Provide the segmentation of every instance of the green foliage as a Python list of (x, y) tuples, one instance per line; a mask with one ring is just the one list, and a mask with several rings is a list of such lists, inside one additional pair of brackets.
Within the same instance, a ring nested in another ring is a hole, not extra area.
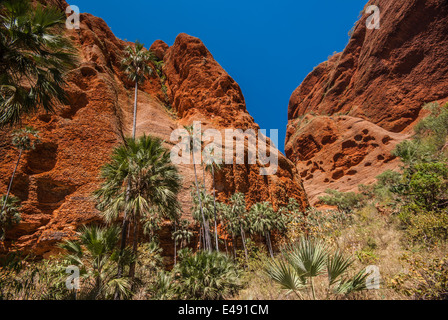
[[(105, 165), (101, 171), (101, 176), (105, 181), (95, 195), (99, 202), (98, 207), (107, 221), (111, 222), (116, 220), (121, 212), (125, 211), (138, 218), (151, 223), (161, 221), (157, 216), (177, 219), (179, 206), (177, 196), (181, 186), (181, 178), (175, 165), (171, 163), (170, 155), (167, 149), (163, 147), (160, 139), (150, 136), (143, 136), (136, 140), (127, 139), (125, 144), (114, 149), (111, 162)], [(152, 223), (152, 229), (156, 228)]]
[(40, 262), (31, 263), (27, 261), (29, 257), (24, 257), (21, 253), (15, 252), (10, 252), (0, 260), (0, 300), (53, 300), (72, 299), (73, 296), (69, 290), (67, 290), (65, 282), (67, 275), (61, 261), (54, 259), (44, 260)]
[(390, 282), (390, 286), (397, 291), (417, 300), (448, 300), (448, 256), (441, 259), (435, 259), (427, 260), (420, 257), (411, 258), (405, 255), (402, 259), (407, 264), (407, 272), (403, 272), (394, 277)]
[(405, 164), (400, 182), (390, 185), (390, 191), (396, 195), (399, 206), (398, 215), (409, 238), (414, 243), (422, 243), (429, 245), (448, 239), (448, 232), (446, 215), (448, 208), (448, 169), (446, 153), (446, 146), (448, 135), (448, 104), (441, 108), (438, 104), (432, 104), (425, 107), (430, 110), (431, 114), (416, 125), (415, 130), (415, 135), (412, 140), (403, 142), (396, 147), (395, 154), (400, 157)]
[(189, 254), (183, 256), (180, 261), (175, 267), (173, 271), (176, 284), (176, 294), (179, 299), (186, 300), (194, 300), (198, 299), (205, 300), (221, 300), (234, 294), (241, 288), (240, 278), (240, 274), (236, 266), (232, 260), (225, 255), (217, 252), (212, 252), (200, 251), (193, 255)]
[(33, 113), (41, 108), (47, 112), (54, 112), (58, 103), (67, 103), (67, 96), (64, 90), (66, 84), (64, 77), (67, 72), (74, 67), (76, 60), (73, 47), (69, 40), (62, 36), (62, 28), (66, 19), (65, 14), (58, 9), (48, 6), (44, 7), (40, 5), (33, 7), (29, 0), (4, 0), (0, 4), (0, 126), (19, 124), (23, 115)]
[(125, 48), (124, 57), (121, 62), (122, 68), (127, 75), (130, 80), (136, 83), (141, 83), (145, 80), (147, 76), (152, 74), (153, 71), (149, 64), (149, 63), (153, 61), (157, 61), (155, 56), (152, 52), (144, 50), (144, 45), (137, 40), (133, 46), (128, 46)]
[(307, 290), (314, 300), (317, 298), (314, 282), (316, 277), (326, 273), (328, 278), (328, 292), (332, 292), (335, 294), (348, 294), (366, 289), (366, 279), (368, 275), (363, 270), (352, 277), (348, 277), (348, 271), (353, 262), (351, 259), (344, 257), (340, 251), (332, 252), (323, 241), (319, 240), (302, 237), (299, 242), (287, 246), (282, 252), (282, 257), (277, 261), (273, 260), (269, 261), (265, 269), (267, 275), (289, 293), (294, 292), (300, 300), (306, 298), (302, 293)]
[(284, 241), (288, 242), (297, 240), (304, 235), (311, 237), (330, 238), (345, 228), (351, 225), (353, 221), (353, 214), (344, 212), (339, 210), (321, 210), (314, 208), (308, 208), (304, 213), (303, 211), (295, 199), (290, 199), (287, 207), (280, 210), (283, 214), (285, 220), (286, 230)]
[(287, 221), (285, 216), (275, 212), (270, 202), (255, 203), (250, 209), (248, 218), (249, 220), (249, 228), (252, 234), (260, 234), (262, 235), (268, 232), (269, 233), (275, 230), (280, 231), (285, 230)]
[[(80, 282), (81, 290), (77, 296), (82, 299), (93, 299), (98, 300), (111, 299), (116, 291), (118, 290), (123, 297), (129, 297), (131, 293), (130, 290), (130, 281), (126, 278), (117, 278), (117, 271), (119, 256), (118, 242), (120, 235), (120, 228), (116, 226), (108, 227), (89, 226), (82, 229), (79, 236), (79, 240), (74, 241), (68, 240), (59, 245), (67, 252), (63, 257), (66, 262), (66, 266), (73, 265), (79, 267), (81, 278)], [(133, 259), (131, 251), (127, 250), (122, 256), (121, 261), (128, 265)]]
[(0, 199), (0, 208), (4, 208), (0, 213), (0, 240), (4, 240), (6, 231), (10, 229), (21, 221), (21, 216), (19, 211), (20, 207), (20, 200), (15, 197), (11, 197), (11, 196), (7, 198), (4, 194)]
[(362, 207), (366, 203), (366, 199), (364, 195), (352, 192), (340, 192), (336, 190), (328, 189), (325, 192), (329, 195), (320, 197), (319, 196), (319, 200), (325, 204), (333, 206), (337, 206), (339, 210), (348, 213), (352, 212), (354, 209)]
[[(206, 221), (214, 220), (214, 209), (213, 196), (205, 193), (203, 186), (202, 185), (199, 191), (199, 194), (201, 198), (201, 201), (199, 201), (196, 188), (193, 183), (190, 190), (190, 194), (193, 201), (193, 206), (191, 209), (192, 215), (194, 219), (197, 223), (202, 224), (202, 213), (203, 212)], [(201, 204), (202, 206), (202, 212), (201, 211)]]
[(439, 104), (435, 103), (426, 106), (425, 108), (430, 111), (430, 115), (423, 119), (415, 127), (415, 134), (412, 140), (406, 140), (398, 145), (393, 155), (399, 156), (406, 165), (411, 166), (416, 163), (440, 161), (446, 159), (448, 130), (448, 104), (442, 107)]
[(37, 144), (40, 143), (38, 131), (35, 129), (29, 126), (19, 130), (15, 130), (12, 135), (12, 144), (18, 149), (24, 151), (30, 150), (34, 150)]
[(180, 244), (181, 249), (185, 247), (191, 240), (193, 236), (193, 234), (189, 229), (189, 224), (190, 224), (188, 220), (181, 220), (177, 226), (176, 231), (173, 232), (172, 237), (174, 240), (176, 245)]
[(448, 183), (448, 167), (446, 163), (436, 162), (434, 163), (420, 163), (405, 171), (404, 176), (407, 186), (403, 192), (408, 199), (408, 202), (421, 208), (430, 211), (447, 204), (448, 200), (448, 195), (447, 191)]

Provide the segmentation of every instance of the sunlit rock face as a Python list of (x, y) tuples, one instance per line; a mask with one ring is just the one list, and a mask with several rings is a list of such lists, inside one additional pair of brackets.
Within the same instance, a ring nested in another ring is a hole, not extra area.
[[(90, 223), (103, 223), (91, 194), (100, 184), (99, 173), (102, 166), (109, 161), (112, 150), (131, 134), (134, 92), (134, 85), (120, 69), (123, 48), (130, 44), (115, 37), (104, 21), (89, 14), (81, 14), (80, 30), (66, 30), (66, 36), (71, 38), (78, 50), (79, 64), (68, 76), (68, 105), (61, 105), (56, 114), (38, 114), (25, 118), (23, 125), (30, 125), (39, 130), (42, 143), (33, 151), (27, 152), (21, 159), (11, 193), (22, 200), (22, 222), (9, 232), (0, 249), (2, 253), (15, 249), (21, 249), (45, 257), (57, 252), (56, 244), (62, 240), (74, 237), (79, 226)], [(226, 129), (253, 129), (258, 136), (258, 126), (247, 112), (243, 95), (239, 86), (214, 59), (203, 43), (199, 39), (180, 33), (172, 47), (159, 40), (149, 48), (158, 58), (164, 60), (163, 72), (166, 77), (165, 82), (156, 72), (139, 87), (137, 121), (137, 135), (150, 134), (164, 139), (166, 148), (172, 148), (177, 141), (170, 141), (172, 131), (200, 120), (203, 130), (213, 128), (222, 132)], [(254, 164), (225, 164), (216, 177), (218, 199), (225, 202), (232, 193), (241, 192), (245, 193), (248, 206), (258, 201), (271, 201), (275, 207), (286, 204), (289, 198), (296, 198), (304, 210), (309, 204), (295, 165), (279, 152), (275, 175), (264, 176), (259, 173), (264, 166), (258, 161)], [(5, 193), (19, 152), (11, 146), (11, 128), (0, 131), (0, 193)], [(192, 221), (190, 210), (192, 203), (189, 189), (194, 180), (193, 165), (181, 164), (179, 169), (183, 179), (183, 188), (179, 196), (185, 218)], [(173, 255), (173, 249), (169, 223), (165, 224), (160, 236), (165, 255)], [(64, 0), (40, 1), (53, 4), (65, 11), (67, 4)], [(210, 174), (206, 173), (206, 186), (211, 191), (212, 181)], [(201, 181), (203, 176), (202, 167), (197, 166), (198, 174)], [(257, 146), (246, 143), (246, 153)], [(227, 144), (224, 138), (220, 144)]]
[(285, 152), (288, 158), (297, 165), (312, 203), (328, 188), (349, 191), (357, 190), (358, 183), (368, 184), (374, 182), (376, 176), (387, 169), (396, 169), (399, 165), (398, 160), (391, 158), (390, 153), (397, 143), (408, 137), (414, 124), (427, 113), (421, 108), (425, 103), (436, 102), (445, 103), (448, 99), (448, 3), (443, 0), (403, 0), (395, 1), (379, 0), (370, 2), (365, 6), (377, 5), (380, 11), (379, 29), (366, 28), (366, 20), (372, 15), (363, 12), (344, 51), (336, 54), (313, 70), (291, 96), (288, 111), (288, 123)]

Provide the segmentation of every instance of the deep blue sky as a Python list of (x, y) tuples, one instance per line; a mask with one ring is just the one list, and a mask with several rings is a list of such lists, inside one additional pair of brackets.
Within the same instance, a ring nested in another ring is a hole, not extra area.
[(245, 97), (248, 110), (262, 129), (279, 129), (279, 149), (283, 151), (287, 120), (288, 103), (292, 93), (314, 67), (325, 60), (335, 51), (342, 52), (348, 41), (348, 32), (357, 20), (367, 0), (355, 0), (333, 1), (328, 0), (312, 1), (284, 0), (272, 1), (260, 0), (256, 1), (238, 0), (217, 1), (213, 0), (171, 0), (167, 1), (139, 0), (122, 1), (114, 0), (67, 0), (69, 4), (78, 6), (81, 12), (87, 12), (104, 19), (117, 37), (131, 41), (140, 40), (148, 47), (159, 38), (171, 46), (179, 33), (183, 32), (200, 38), (225, 70), (240, 84)]

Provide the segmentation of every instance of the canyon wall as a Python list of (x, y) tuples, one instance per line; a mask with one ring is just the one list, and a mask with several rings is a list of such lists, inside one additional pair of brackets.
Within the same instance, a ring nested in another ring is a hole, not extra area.
[(361, 12), (362, 16), (355, 26), (347, 47), (316, 67), (291, 96), (288, 111), (288, 123), (285, 150), (286, 156), (296, 164), (311, 202), (315, 204), (327, 188), (343, 191), (356, 191), (358, 184), (369, 184), (375, 181), (375, 177), (387, 169), (398, 170), (400, 161), (392, 156), (391, 152), (400, 141), (410, 137), (413, 125), (427, 114), (423, 106), (432, 102), (445, 103), (448, 99), (448, 2), (444, 0), (377, 0), (369, 1), (365, 8), (376, 4), (380, 10), (380, 29), (370, 29), (366, 27), (366, 20), (372, 14)]
[[(64, 239), (73, 238), (80, 225), (103, 222), (92, 198), (92, 192), (100, 185), (99, 174), (100, 168), (108, 161), (113, 148), (123, 142), (124, 136), (131, 136), (134, 88), (120, 69), (120, 62), (126, 42), (116, 38), (104, 21), (89, 14), (81, 14), (81, 28), (77, 30), (66, 30), (66, 36), (71, 38), (77, 49), (79, 58), (79, 65), (67, 75), (69, 104), (60, 106), (56, 114), (38, 114), (25, 117), (22, 126), (30, 125), (39, 130), (42, 143), (22, 157), (11, 193), (22, 200), (22, 220), (18, 226), (8, 232), (5, 240), (0, 247), (1, 252), (18, 249), (45, 257), (55, 252), (57, 243)], [(163, 71), (166, 81), (155, 72), (140, 88), (138, 96), (137, 135), (150, 134), (164, 139), (166, 148), (170, 148), (175, 144), (169, 140), (173, 130), (190, 124), (194, 121), (202, 121), (203, 130), (213, 127), (220, 131), (228, 128), (243, 129), (253, 129), (257, 132), (259, 128), (247, 111), (242, 91), (238, 85), (214, 59), (203, 43), (197, 38), (181, 33), (171, 47), (158, 39), (150, 48), (164, 63)], [(279, 153), (279, 167), (276, 174), (271, 176), (261, 176), (258, 171), (264, 165), (228, 164), (217, 174), (217, 191), (219, 200), (226, 201), (233, 192), (244, 192), (248, 206), (258, 201), (272, 201), (275, 207), (286, 204), (289, 198), (296, 198), (304, 210), (309, 204), (299, 175), (293, 163)], [(11, 133), (14, 128), (0, 130), (0, 193), (5, 193), (19, 152), (11, 145)], [(178, 165), (183, 178), (183, 188), (179, 196), (182, 206), (184, 217), (192, 221), (190, 187), (194, 180), (193, 165)], [(165, 224), (160, 237), (166, 255), (172, 254), (172, 243), (169, 224)], [(68, 4), (62, 0), (49, 0), (40, 2), (54, 4), (64, 11)], [(211, 190), (211, 176), (206, 174), (206, 186)]]

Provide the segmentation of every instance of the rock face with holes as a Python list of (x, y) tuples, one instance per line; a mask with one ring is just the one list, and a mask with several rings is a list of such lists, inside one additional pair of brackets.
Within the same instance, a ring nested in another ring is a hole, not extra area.
[[(81, 29), (67, 31), (67, 36), (73, 40), (79, 53), (79, 66), (68, 75), (68, 105), (61, 106), (56, 114), (40, 114), (24, 119), (23, 125), (30, 125), (39, 130), (42, 143), (34, 150), (25, 153), (20, 162), (11, 193), (22, 200), (22, 222), (7, 234), (6, 241), (0, 245), (0, 253), (15, 249), (30, 251), (39, 256), (48, 256), (56, 251), (55, 244), (61, 240), (73, 237), (80, 226), (90, 223), (102, 223), (91, 194), (100, 184), (99, 175), (100, 169), (109, 159), (113, 148), (123, 141), (123, 137), (130, 135), (132, 127), (133, 99), (133, 85), (119, 68), (122, 52), (127, 43), (116, 38), (104, 21), (89, 14), (81, 14)], [(258, 126), (247, 112), (241, 90), (236, 82), (226, 73), (199, 39), (181, 33), (171, 48), (159, 39), (150, 48), (158, 58), (164, 60), (163, 77), (156, 72), (140, 86), (138, 98), (137, 135), (152, 134), (165, 140), (165, 146), (169, 148), (175, 144), (169, 140), (172, 131), (196, 120), (202, 121), (203, 129), (215, 128), (221, 131), (226, 128), (251, 129), (258, 130)], [(293, 163), (280, 154), (277, 175), (269, 176), (258, 175), (262, 164), (246, 165), (226, 165), (217, 176), (218, 198), (224, 201), (234, 192), (244, 192), (249, 205), (257, 201), (272, 201), (275, 206), (286, 204), (290, 197), (296, 198), (304, 209), (309, 204), (299, 175)], [(0, 133), (0, 194), (4, 193), (19, 153), (11, 145), (11, 130), (3, 129)], [(190, 209), (191, 205), (190, 186), (194, 181), (193, 165), (178, 165), (183, 178), (183, 187), (180, 196), (184, 217), (191, 220)], [(172, 255), (173, 248), (169, 224), (165, 224), (160, 236), (165, 254)], [(65, 10), (67, 3), (62, 0), (40, 1), (54, 4)], [(211, 189), (211, 177), (205, 174), (206, 186)], [(198, 174), (202, 181), (203, 172), (199, 165)]]
[(285, 149), (287, 157), (296, 163), (305, 181), (304, 185), (313, 203), (317, 201), (317, 196), (327, 188), (349, 191), (356, 190), (359, 183), (370, 183), (384, 170), (398, 167), (398, 160), (391, 158), (390, 152), (396, 144), (409, 136), (415, 123), (426, 114), (421, 107), (430, 102), (445, 103), (448, 99), (448, 57), (446, 50), (448, 43), (448, 2), (443, 0), (403, 0), (395, 1), (379, 0), (370, 2), (365, 6), (376, 5), (380, 8), (380, 29), (368, 29), (365, 24), (369, 14), (365, 14), (356, 25), (350, 40), (344, 51), (335, 55), (315, 68), (292, 94), (288, 111), (288, 126)]

